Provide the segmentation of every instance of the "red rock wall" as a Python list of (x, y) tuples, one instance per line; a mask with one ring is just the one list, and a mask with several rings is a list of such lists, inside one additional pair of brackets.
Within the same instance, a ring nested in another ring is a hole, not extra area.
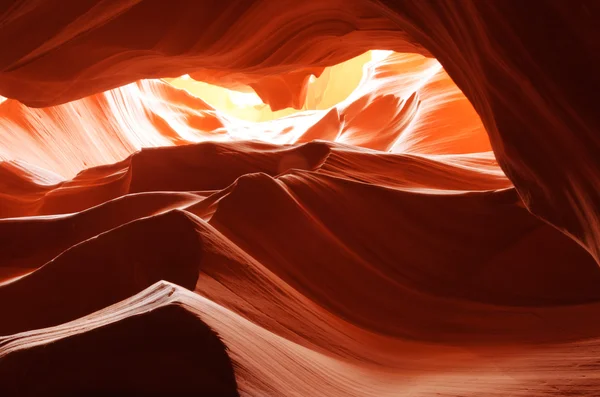
[(73, 2), (32, 1), (4, 2), (0, 9), (0, 95), (17, 99), (30, 106), (49, 106), (76, 99), (147, 77), (172, 77), (186, 73), (219, 75), (221, 80), (249, 84), (269, 75), (334, 64), (374, 48), (434, 55), (473, 104), (488, 131), (496, 157), (530, 210), (580, 242), (597, 258), (600, 254), (600, 189), (599, 116), (595, 100), (600, 84), (597, 74), (600, 3), (593, 0), (527, 2), (519, 0), (491, 1), (368, 1), (364, 0), (292, 1), (170, 1), (167, 7), (162, 0), (118, 1), (85, 0)]

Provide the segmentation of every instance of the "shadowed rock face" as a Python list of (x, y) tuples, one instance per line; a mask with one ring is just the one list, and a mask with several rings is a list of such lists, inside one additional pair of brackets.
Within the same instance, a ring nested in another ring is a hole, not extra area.
[(73, 320), (115, 303), (141, 291), (158, 281), (165, 279), (191, 289), (195, 286), (198, 275), (201, 256), (199, 243), (193, 225), (184, 214), (171, 212), (165, 214), (132, 222), (89, 239), (70, 248), (28, 276), (0, 288), (0, 317), (11, 320), (0, 323), (0, 335), (8, 335), (33, 329), (49, 327)]
[[(119, 163), (137, 176), (140, 190), (73, 214), (14, 218), (1, 221), (3, 235), (20, 234), (29, 239), (19, 247), (17, 237), (5, 240), (15, 246), (3, 251), (3, 274), (29, 273), (16, 280), (8, 278), (0, 288), (0, 336), (0, 392), (7, 396), (64, 395), (218, 395), (281, 396), (294, 389), (301, 396), (389, 396), (411, 392), (430, 397), (443, 390), (466, 396), (490, 395), (498, 397), (512, 390), (540, 397), (557, 387), (575, 394), (600, 391), (596, 353), (600, 339), (600, 268), (586, 251), (562, 233), (530, 214), (491, 157), (480, 153), (436, 156), (397, 154), (329, 142), (318, 142), (287, 147), (238, 142), (229, 144), (209, 143), (144, 151), (143, 160)], [(97, 183), (111, 173), (111, 166), (86, 169), (79, 177), (80, 188), (59, 202), (76, 205), (80, 193), (90, 197), (117, 196), (120, 188)], [(479, 371), (476, 379), (467, 380), (473, 371)], [(156, 179), (152, 170), (163, 165)], [(211, 166), (210, 158), (226, 170)], [(208, 187), (221, 189), (191, 192)]]
[(180, 306), (171, 305), (138, 315), (45, 345), (22, 350), (0, 359), (0, 392), (6, 397), (61, 396), (120, 396), (161, 397), (165, 396), (184, 397), (200, 396), (213, 397), (231, 397), (238, 396), (232, 365), (227, 355), (225, 346), (214, 332), (197, 317)]

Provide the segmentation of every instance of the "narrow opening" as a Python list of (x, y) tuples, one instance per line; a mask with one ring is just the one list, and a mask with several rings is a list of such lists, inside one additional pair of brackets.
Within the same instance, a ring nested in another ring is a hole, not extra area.
[(437, 60), (419, 55), (381, 50), (372, 50), (339, 64), (325, 68), (299, 69), (293, 72), (259, 77), (248, 75), (226, 76), (216, 72), (200, 72), (175, 78), (143, 80), (61, 105), (44, 108), (29, 108), (11, 99), (0, 104), (2, 141), (0, 159), (11, 161), (11, 167), (25, 170), (34, 181), (54, 181), (71, 178), (84, 169), (123, 160), (132, 153), (143, 148), (178, 145), (206, 141), (256, 140), (276, 144), (290, 144), (319, 140), (324, 140), (387, 152), (426, 155), (440, 155), (484, 153), (487, 158), (494, 158), (488, 137), (479, 117), (468, 100), (450, 78)]

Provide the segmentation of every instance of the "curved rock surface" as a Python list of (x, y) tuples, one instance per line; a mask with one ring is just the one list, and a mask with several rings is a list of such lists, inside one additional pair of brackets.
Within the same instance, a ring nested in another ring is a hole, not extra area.
[(593, 65), (598, 64), (596, 40), (600, 33), (595, 22), (600, 10), (595, 0), (578, 0), (574, 3), (555, 0), (531, 7), (519, 0), (491, 2), (445, 0), (435, 4), (418, 0), (402, 1), (336, 0), (274, 3), (268, 0), (199, 2), (179, 0), (166, 7), (160, 0), (133, 0), (116, 3), (99, 0), (81, 1), (57, 18), (47, 18), (56, 8), (55, 1), (6, 2), (1, 10), (0, 44), (4, 50), (0, 59), (0, 95), (17, 99), (31, 106), (45, 106), (61, 103), (125, 84), (143, 77), (173, 77), (192, 72), (196, 77), (204, 70), (221, 72), (223, 79), (246, 84), (265, 76), (293, 72), (299, 68), (322, 67), (338, 63), (375, 47), (402, 52), (415, 52), (435, 56), (474, 105), (490, 136), (497, 158), (530, 210), (577, 240), (598, 259), (600, 248), (598, 178), (600, 174), (598, 129), (600, 124), (593, 100), (600, 87)]
[[(165, 391), (170, 384), (178, 395), (218, 395), (279, 396), (292, 389), (295, 395), (391, 396), (410, 391), (416, 395), (503, 395), (509, 390), (517, 395), (542, 396), (552, 390), (583, 394), (600, 390), (595, 352), (600, 331), (600, 268), (581, 246), (529, 213), (490, 155), (413, 155), (386, 153), (342, 144), (318, 142), (285, 148), (262, 143), (201, 143), (143, 151), (118, 164), (130, 176), (125, 188), (93, 182), (104, 177), (107, 166), (86, 170), (86, 183), (72, 196), (63, 196), (62, 203), (81, 203), (76, 194), (103, 197), (125, 195), (77, 213), (4, 219), (0, 226), (12, 249), (2, 251), (5, 279), (0, 289), (0, 317), (12, 319), (2, 323), (0, 343), (0, 376), (6, 395), (35, 395), (40, 389), (18, 374), (27, 366), (51, 395), (96, 391), (120, 394), (135, 390), (145, 396), (150, 387)], [(120, 377), (106, 365), (126, 353), (132, 379)], [(61, 360), (83, 362), (76, 370), (54, 376)], [(132, 378), (152, 374), (153, 382), (143, 385)], [(167, 371), (160, 368), (163, 353), (173, 365)], [(197, 370), (202, 378), (192, 384), (189, 375)], [(233, 373), (224, 364), (223, 351), (232, 363)], [(226, 348), (218, 347), (213, 331), (221, 338)], [(28, 238), (19, 248), (17, 235)], [(210, 350), (201, 357), (188, 352)]]
[(138, 395), (281, 396), (586, 396), (600, 395), (600, 178), (600, 119), (594, 101), (600, 86), (597, 74), (600, 6), (595, 0), (527, 2), (520, 1), (392, 0), (241, 1), (83, 0), (66, 4), (56, 0), (14, 0), (0, 6), (0, 396)]

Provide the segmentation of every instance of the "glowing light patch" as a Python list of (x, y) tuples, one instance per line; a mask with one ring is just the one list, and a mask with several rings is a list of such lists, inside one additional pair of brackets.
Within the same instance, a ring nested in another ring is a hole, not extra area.
[(385, 50), (372, 50), (371, 53), (371, 57), (372, 61), (379, 62), (383, 61), (384, 60), (390, 55), (394, 52), (393, 51)]
[(209, 84), (184, 75), (176, 79), (144, 80), (65, 104), (47, 108), (29, 108), (10, 100), (0, 107), (0, 160), (32, 170), (27, 178), (40, 184), (53, 184), (59, 180), (72, 178), (83, 169), (122, 160), (133, 152), (148, 147), (168, 146), (207, 141), (258, 140), (275, 144), (291, 144), (316, 140), (328, 140), (370, 149), (424, 155), (487, 152), (491, 149), (487, 135), (478, 116), (467, 99), (451, 80), (437, 60), (414, 54), (405, 54), (379, 50), (368, 52), (345, 62), (325, 69), (319, 76), (309, 75), (305, 99), (300, 109), (287, 108), (273, 112), (250, 87), (241, 83), (233, 89)]
[(230, 90), (226, 90), (228, 95), (231, 102), (237, 106), (242, 107), (248, 107), (255, 106), (263, 104), (263, 102), (259, 96), (255, 92), (246, 93)]

